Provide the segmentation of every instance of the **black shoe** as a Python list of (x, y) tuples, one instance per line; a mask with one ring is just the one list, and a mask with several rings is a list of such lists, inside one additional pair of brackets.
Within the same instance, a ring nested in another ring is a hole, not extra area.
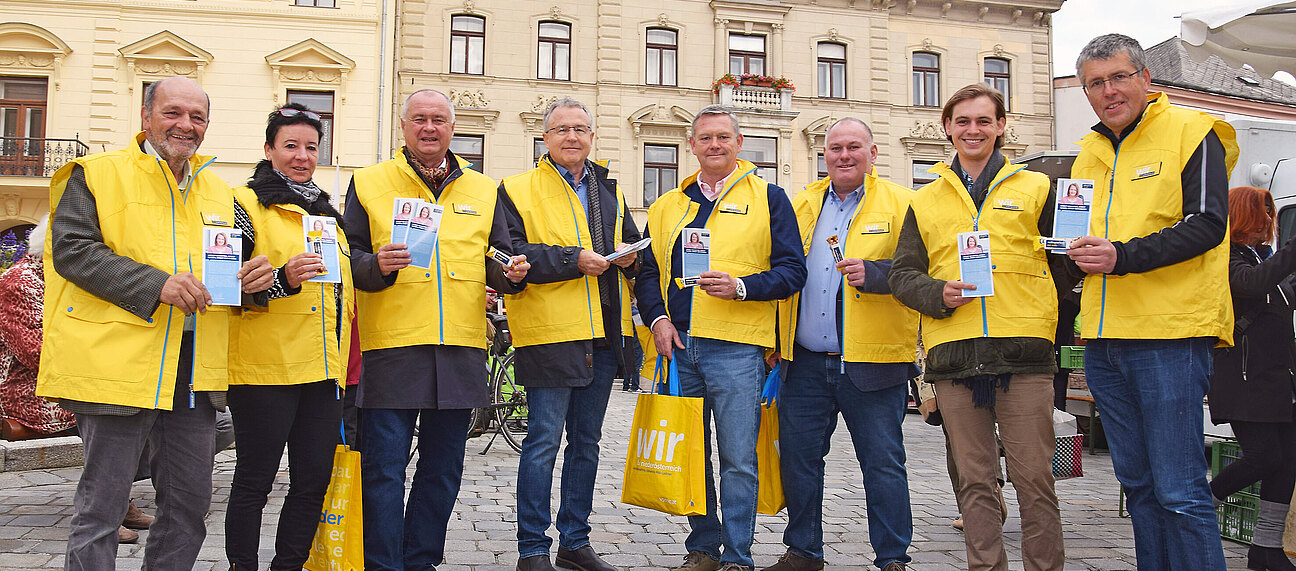
[(556, 566), (581, 571), (618, 571), (618, 569), (608, 564), (601, 559), (591, 546), (587, 546), (574, 550), (569, 550), (559, 547), (556, 559)]
[(549, 560), (548, 555), (538, 555), (519, 559), (516, 567), (516, 571), (556, 571)]
[(1262, 571), (1292, 571), (1296, 568), (1287, 557), (1282, 548), (1269, 548), (1252, 545), (1248, 551), (1247, 569)]

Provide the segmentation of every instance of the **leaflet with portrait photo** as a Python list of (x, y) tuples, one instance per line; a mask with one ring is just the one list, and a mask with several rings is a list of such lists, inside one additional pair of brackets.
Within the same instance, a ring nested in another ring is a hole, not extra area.
[[(1069, 241), (1089, 234), (1091, 210), (1094, 192), (1094, 181), (1089, 179), (1071, 179), (1063, 178), (1057, 180), (1057, 193), (1054, 210), (1054, 225), (1052, 237)], [(1049, 248), (1049, 252), (1064, 253), (1066, 249)]]
[(709, 270), (710, 234), (710, 229), (702, 228), (682, 228), (680, 239), (682, 247), (682, 256), (681, 279), (682, 287), (696, 286), (700, 274)]
[(204, 248), (202, 259), (202, 269), (203, 283), (211, 296), (213, 305), (237, 306), (241, 304), (241, 284), (236, 275), (241, 266), (241, 231), (227, 227), (204, 226), (203, 231)]
[(403, 243), (405, 242), (410, 220), (414, 217), (417, 208), (423, 201), (416, 198), (396, 198), (394, 201), (391, 237), (390, 243)]
[(408, 251), (411, 257), (411, 266), (431, 270), (438, 239), (440, 225), (443, 213), (443, 206), (421, 200), (414, 208), (415, 216), (410, 220), (405, 242)]
[(980, 230), (976, 231), (958, 233), (956, 246), (959, 254), (960, 281), (975, 285), (977, 289), (973, 290), (967, 289), (962, 290), (962, 297), (985, 297), (994, 295), (994, 289), (989, 235), (989, 231)]
[(302, 217), (306, 251), (316, 253), (322, 257), (325, 269), (321, 273), (306, 281), (328, 283), (341, 283), (340, 256), (337, 237), (337, 224), (334, 218), (327, 216), (313, 216), (307, 215)]

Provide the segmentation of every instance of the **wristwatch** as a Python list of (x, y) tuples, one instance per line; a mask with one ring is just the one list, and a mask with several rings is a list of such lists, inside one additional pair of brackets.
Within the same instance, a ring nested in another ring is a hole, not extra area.
[(744, 282), (741, 278), (735, 278), (736, 286), (735, 296), (737, 300), (745, 300), (746, 294), (746, 290)]

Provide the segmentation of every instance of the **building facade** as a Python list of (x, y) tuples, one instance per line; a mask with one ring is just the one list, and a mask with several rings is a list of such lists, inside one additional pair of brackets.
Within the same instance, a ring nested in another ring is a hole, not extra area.
[(300, 101), (322, 112), (327, 128), (316, 179), (327, 191), (346, 184), (351, 169), (371, 164), (388, 150), (391, 141), (381, 139), (380, 112), (391, 93), (380, 90), (391, 47), (381, 42), (384, 16), (393, 0), (193, 0), (166, 2), (143, 0), (3, 0), (0, 28), (0, 232), (29, 227), (48, 211), (49, 176), (78, 154), (123, 148), (141, 128), (142, 91), (148, 83), (175, 74), (190, 76), (211, 96), (211, 123), (199, 153), (219, 157), (211, 168), (233, 186), (246, 181), (256, 162), (262, 159), (266, 115), (287, 101)]
[[(540, 144), (542, 112), (555, 97), (571, 96), (589, 105), (595, 119), (594, 159), (609, 159), (631, 206), (640, 210), (698, 167), (686, 144), (693, 112), (710, 103), (728, 103), (739, 107), (745, 140), (743, 156), (757, 164), (762, 175), (793, 192), (823, 175), (823, 133), (834, 120), (851, 115), (870, 124), (880, 149), (878, 174), (915, 187), (932, 178), (925, 170), (954, 153), (940, 126), (940, 106), (958, 87), (985, 81), (1005, 91), (1009, 105), (1008, 157), (1052, 146), (1051, 18), (1062, 0), (964, 2), (860, 0), (671, 0), (643, 4), (621, 0), (584, 0), (559, 4), (538, 0), (458, 0), (454, 2), (404, 0), (396, 29), (396, 100), (420, 88), (437, 88), (450, 94), (457, 111), (456, 151), (479, 164), (485, 173), (497, 179), (530, 168), (543, 148)], [(764, 75), (790, 82), (796, 91), (773, 86), (730, 85), (719, 81), (726, 73)]]

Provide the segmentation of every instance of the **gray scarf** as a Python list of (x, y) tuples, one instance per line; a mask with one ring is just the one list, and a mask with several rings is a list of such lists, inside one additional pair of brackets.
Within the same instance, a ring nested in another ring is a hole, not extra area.
[(306, 204), (312, 204), (321, 196), (322, 191), (311, 179), (304, 183), (300, 183), (293, 180), (289, 177), (276, 169), (272, 169), (274, 173), (280, 177), (290, 189), (302, 197), (306, 202)]

